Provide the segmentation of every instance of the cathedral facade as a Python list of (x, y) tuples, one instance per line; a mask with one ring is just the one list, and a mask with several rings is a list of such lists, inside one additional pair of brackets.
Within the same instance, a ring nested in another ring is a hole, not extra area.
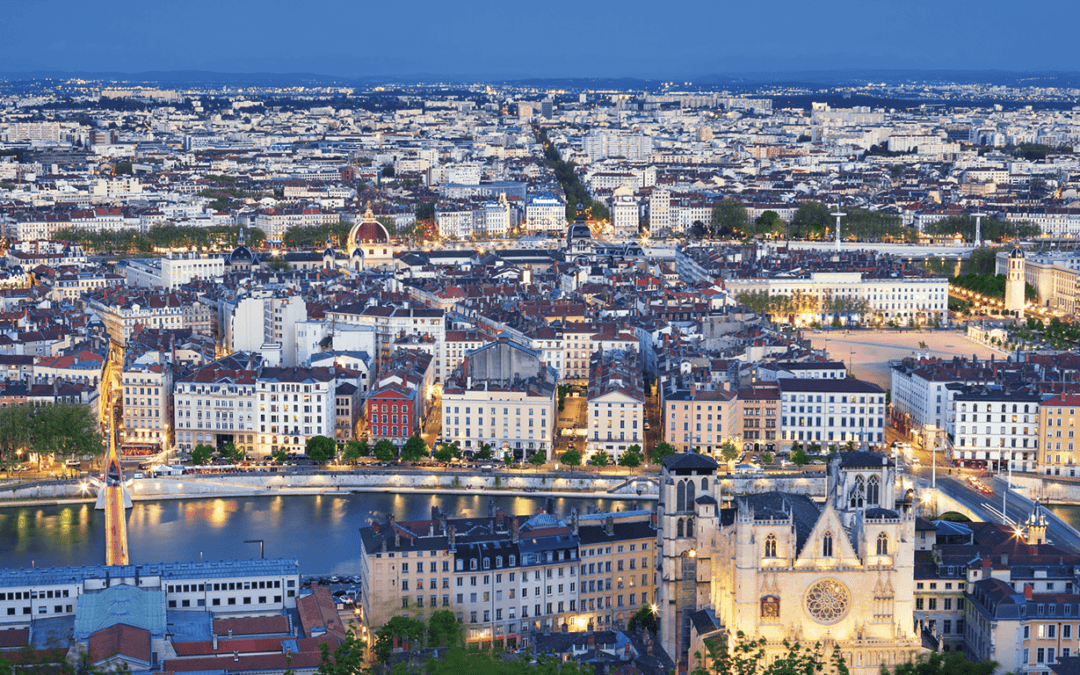
[[(714, 473), (695, 490), (691, 537), (686, 535), (691, 514), (679, 511), (680, 462), (665, 466), (661, 508), (662, 630), (665, 647), (695, 667), (695, 653), (706, 654), (705, 641), (742, 632), (748, 640), (766, 639), (766, 659), (785, 652), (784, 639), (809, 646), (820, 643), (827, 656), (837, 645), (853, 674), (876, 675), (884, 667), (910, 660), (923, 650), (914, 622), (914, 513), (897, 505), (894, 464), (882, 453), (844, 452), (833, 457), (828, 467), (827, 501), (822, 505), (801, 494), (769, 492), (732, 497), (722, 509)], [(683, 523), (682, 548), (693, 553), (694, 602), (686, 591), (691, 584), (677, 555), (667, 556), (667, 528), (671, 526), (677, 536), (680, 519)], [(703, 496), (702, 485), (715, 486)]]

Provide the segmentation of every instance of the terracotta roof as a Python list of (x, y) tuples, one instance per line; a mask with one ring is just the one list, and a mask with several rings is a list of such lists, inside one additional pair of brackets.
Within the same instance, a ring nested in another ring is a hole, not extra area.
[(90, 663), (98, 663), (117, 654), (149, 663), (151, 661), (150, 634), (148, 630), (120, 623), (92, 633), (89, 642)]

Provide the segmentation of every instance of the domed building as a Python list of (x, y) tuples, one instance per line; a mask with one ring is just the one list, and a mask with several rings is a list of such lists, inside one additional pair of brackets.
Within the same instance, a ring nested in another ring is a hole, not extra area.
[(394, 264), (394, 246), (386, 229), (381, 223), (377, 221), (369, 205), (361, 221), (357, 222), (350, 231), (346, 244), (347, 250), (351, 250), (349, 266), (357, 271), (390, 266)]
[(224, 263), (226, 273), (243, 271), (248, 272), (261, 266), (261, 262), (258, 256), (247, 247), (244, 229), (242, 227), (238, 236), (238, 246), (230, 253), (225, 256)]

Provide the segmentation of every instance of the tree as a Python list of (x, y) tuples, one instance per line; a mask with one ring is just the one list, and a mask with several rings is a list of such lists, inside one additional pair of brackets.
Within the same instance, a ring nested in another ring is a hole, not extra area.
[(800, 467), (804, 466), (809, 460), (809, 458), (804, 450), (800, 447), (793, 451), (790, 456), (791, 461), (797, 466)]
[(414, 462), (419, 460), (428, 456), (430, 451), (427, 445), (419, 435), (412, 435), (406, 442), (401, 451), (401, 458), (406, 461)]
[(811, 647), (805, 647), (797, 643), (783, 642), (786, 652), (772, 660), (767, 660), (765, 651), (766, 639), (751, 640), (741, 630), (734, 637), (730, 636), (706, 643), (708, 654), (694, 653), (700, 664), (690, 675), (849, 675), (849, 670), (838, 646), (834, 646), (832, 653), (827, 659), (823, 653), (821, 644), (817, 643)]
[(278, 463), (283, 463), (287, 461), (288, 457), (287, 453), (283, 450), (279, 449), (271, 451), (271, 456), (273, 460)]
[(636, 630), (639, 626), (656, 634), (659, 629), (659, 620), (656, 612), (653, 607), (646, 605), (642, 605), (630, 618), (627, 625), (628, 630), (632, 632)]
[[(990, 675), (995, 671), (997, 664), (991, 661), (983, 662), (971, 662), (959, 652), (948, 654), (937, 652), (920, 655), (913, 661), (899, 664), (892, 670), (892, 675)], [(889, 671), (882, 667), (882, 675), (889, 675)]]
[(33, 449), (40, 454), (54, 454), (70, 457), (101, 454), (104, 449), (101, 436), (97, 432), (97, 423), (91, 414), (88, 406), (77, 404), (64, 404), (39, 408), (35, 408), (29, 404), (25, 404), (25, 409), (8, 413), (14, 408), (6, 408), (3, 413), (15, 415), (14, 423), (21, 424), (29, 423), (27, 430), (31, 436)]
[(206, 465), (214, 453), (214, 449), (212, 446), (204, 444), (197, 444), (192, 451), (191, 455), (192, 463), (196, 465)]
[(728, 441), (721, 445), (721, 456), (728, 462), (733, 462), (739, 457), (739, 450), (737, 446), (730, 441)]
[(644, 459), (640, 445), (634, 444), (621, 454), (618, 461), (618, 464), (632, 469), (638, 467), (643, 463)]
[(766, 451), (761, 457), (762, 464), (771, 465), (774, 461), (774, 455), (770, 452)]
[(461, 456), (460, 448), (456, 442), (448, 444), (445, 443), (438, 445), (434, 455), (435, 459), (441, 462), (447, 463), (455, 459), (459, 459)]
[(374, 454), (377, 460), (385, 462), (390, 461), (397, 458), (397, 448), (392, 442), (386, 439), (382, 439), (375, 444), (374, 449)]
[(345, 449), (342, 458), (349, 463), (357, 460), (362, 457), (367, 457), (370, 453), (370, 448), (366, 440), (360, 441), (354, 439), (346, 442)]
[(337, 453), (337, 446), (333, 439), (323, 436), (313, 436), (307, 440), (305, 447), (305, 453), (313, 462), (321, 464), (334, 457)]
[(539, 467), (546, 463), (546, 457), (543, 452), (539, 451), (528, 457), (528, 462), (535, 467)]
[(364, 642), (356, 636), (353, 628), (349, 628), (343, 641), (331, 652), (328, 642), (319, 643), (320, 657), (320, 665), (316, 671), (317, 675), (354, 675), (361, 672), (364, 660)]
[(285, 258), (278, 256), (270, 257), (266, 262), (266, 266), (268, 270), (277, 272), (280, 271), (287, 271), (291, 269), (291, 265)]
[(753, 233), (767, 237), (776, 237), (784, 235), (787, 231), (787, 227), (776, 212), (771, 210), (766, 210), (755, 220), (754, 224), (750, 229)]
[(505, 466), (508, 468), (512, 466), (514, 462), (514, 458), (511, 453), (507, 452), (504, 456), (503, 461)]
[(593, 465), (599, 467), (603, 467), (607, 466), (610, 462), (610, 458), (606, 452), (602, 450), (597, 452), (592, 456), (591, 460)]
[(456, 618), (455, 614), (450, 610), (439, 610), (432, 613), (428, 623), (429, 647), (444, 647), (456, 645), (460, 640), (462, 629)]
[(384, 662), (388, 661), (392, 653), (395, 637), (399, 642), (407, 641), (419, 647), (425, 628), (424, 623), (416, 619), (400, 616), (394, 616), (376, 632), (376, 641), (374, 649), (374, 654), (377, 660)]
[(727, 236), (747, 234), (749, 220), (747, 212), (744, 206), (728, 198), (715, 204), (712, 210), (710, 228), (712, 236)]
[(571, 471), (572, 473), (573, 467), (580, 466), (582, 461), (581, 454), (575, 449), (569, 449), (560, 456), (560, 461), (564, 464), (571, 467)]
[(661, 464), (664, 458), (676, 453), (674, 449), (668, 442), (661, 442), (652, 448), (652, 464)]
[(805, 238), (809, 236), (814, 225), (818, 226), (822, 233), (833, 221), (829, 208), (820, 202), (812, 201), (802, 203), (797, 210), (792, 219), (788, 232), (791, 238)]
[(232, 464), (237, 464), (241, 462), (245, 456), (245, 452), (239, 448), (234, 443), (230, 442), (223, 445), (218, 451), (220, 458), (226, 462)]
[(481, 443), (480, 448), (476, 455), (476, 459), (484, 461), (492, 459), (493, 453), (491, 445), (486, 443)]

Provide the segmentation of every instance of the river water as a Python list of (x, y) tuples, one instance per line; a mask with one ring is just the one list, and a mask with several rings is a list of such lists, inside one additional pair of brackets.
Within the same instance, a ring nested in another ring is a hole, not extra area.
[(1048, 504), (1047, 508), (1076, 530), (1080, 531), (1080, 505), (1068, 504)]
[[(486, 517), (489, 500), (508, 514), (532, 515), (545, 507), (545, 499), (491, 494), (463, 495), (438, 495), (375, 493), (359, 493), (346, 495), (278, 496), (183, 500), (139, 501), (129, 510), (127, 523), (130, 556), (132, 563), (250, 558), (259, 556), (259, 544), (244, 544), (245, 540), (264, 540), (266, 557), (297, 557), (303, 574), (359, 574), (359, 528), (393, 513), (398, 521), (428, 519), (433, 504), (452, 517)], [(0, 567), (16, 567), (103, 564), (105, 553), (104, 514), (91, 504), (83, 504), (0, 508)], [(554, 513), (567, 517), (574, 506), (583, 514), (589, 510), (628, 511), (636, 508), (653, 509), (656, 501), (555, 498)]]

